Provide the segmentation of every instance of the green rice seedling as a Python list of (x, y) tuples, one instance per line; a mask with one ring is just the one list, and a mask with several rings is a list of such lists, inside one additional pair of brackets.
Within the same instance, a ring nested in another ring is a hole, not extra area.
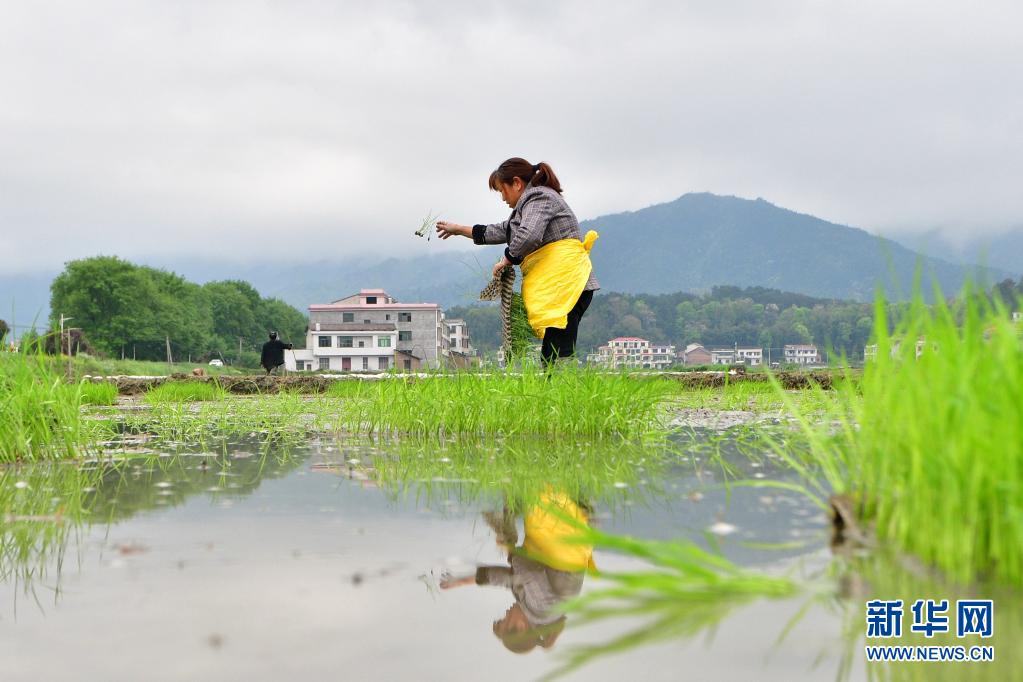
[(322, 399), (308, 399), (296, 394), (282, 393), (273, 395), (194, 402), (154, 402), (147, 410), (127, 413), (123, 417), (123, 429), (130, 434), (146, 434), (152, 438), (154, 444), (174, 443), (187, 445), (205, 445), (239, 437), (254, 438), (268, 444), (297, 444), (314, 433), (330, 429)]
[(510, 335), (510, 345), (509, 360), (525, 357), (529, 349), (537, 340), (529, 321), (523, 298), (520, 292), (515, 292), (511, 298), (509, 327)]
[(615, 437), (632, 438), (661, 433), (658, 408), (671, 389), (666, 383), (622, 375), (564, 368), (550, 375), (536, 369), (526, 368), (521, 374), (492, 374), (460, 373), (452, 377), (367, 382), (361, 389), (343, 388), (349, 395), (338, 407), (337, 428), (353, 434), (395, 434), (430, 437), (467, 436), (525, 436), (602, 438)]
[(168, 382), (155, 387), (146, 392), (145, 401), (151, 404), (188, 402), (197, 401), (216, 401), (227, 398), (227, 393), (219, 383), (211, 382), (190, 382)]
[(43, 582), (54, 589), (54, 599), (59, 593), (59, 578), (52, 580), (48, 571), (54, 567), (59, 568), (65, 555), (69, 538), (88, 513), (86, 501), (101, 479), (101, 474), (96, 467), (83, 468), (69, 463), (46, 462), (13, 466), (0, 465), (0, 581), (14, 583), (20, 592), (29, 594), (39, 602), (35, 587)]
[(365, 398), (369, 396), (370, 386), (371, 381), (358, 378), (335, 381), (327, 388), (326, 395), (338, 398), (349, 398), (354, 399)]
[(85, 381), (81, 383), (80, 387), (81, 405), (87, 405), (108, 406), (113, 405), (116, 401), (118, 393), (117, 387), (114, 383), (105, 382), (97, 383)]
[(414, 235), (421, 237), (426, 236), (429, 241), (440, 214), (434, 215), (431, 209), (421, 223), (420, 227), (415, 231)]
[(715, 388), (676, 388), (669, 404), (680, 409), (705, 409), (739, 411), (748, 411), (760, 413), (779, 413), (795, 411), (806, 416), (822, 414), (830, 408), (833, 401), (833, 396), (830, 391), (817, 391), (810, 389), (787, 391), (788, 401), (782, 399), (775, 385), (770, 382), (765, 372), (765, 381), (744, 381), (728, 383), (724, 386)]
[(836, 403), (823, 422), (798, 418), (805, 448), (793, 438), (774, 449), (809, 481), (821, 480), (817, 492), (823, 499), (833, 492), (849, 496), (864, 524), (873, 525), (877, 538), (944, 571), (951, 579), (966, 582), (989, 579), (1015, 585), (1023, 584), (1023, 354), (1019, 329), (999, 302), (990, 302), (967, 288), (958, 303), (948, 305), (937, 291), (935, 305), (928, 307), (918, 293), (891, 334), (884, 300), (877, 299), (874, 330), (877, 357), (868, 363), (858, 384), (847, 382), (836, 392)]
[(35, 355), (6, 353), (0, 355), (0, 462), (66, 458), (75, 457), (87, 451), (105, 434), (107, 427), (104, 422), (84, 419), (80, 411), (82, 397), (80, 385), (68, 385), (45, 358)]
[(645, 561), (651, 569), (632, 572), (599, 572), (596, 579), (607, 586), (592, 590), (566, 603), (563, 607), (576, 625), (611, 619), (640, 619), (640, 624), (605, 643), (575, 647), (567, 652), (567, 662), (548, 677), (555, 677), (576, 669), (599, 657), (666, 640), (692, 637), (709, 631), (738, 609), (762, 598), (775, 599), (791, 598), (812, 587), (787, 576), (775, 576), (740, 568), (721, 556), (703, 549), (688, 540), (652, 541), (608, 534), (596, 529), (580, 526), (576, 541)]

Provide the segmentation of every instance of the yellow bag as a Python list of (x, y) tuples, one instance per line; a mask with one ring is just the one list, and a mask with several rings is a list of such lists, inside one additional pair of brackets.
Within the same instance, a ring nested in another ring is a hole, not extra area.
[(520, 265), (523, 275), (522, 294), (530, 325), (538, 338), (542, 339), (548, 327), (563, 329), (567, 326), (567, 315), (575, 305), (583, 291), (593, 268), (588, 254), (599, 235), (596, 231), (589, 230), (583, 242), (573, 238), (560, 240), (546, 245), (525, 257)]
[(558, 570), (574, 572), (588, 570), (592, 571), (597, 570), (593, 561), (593, 548), (591, 544), (573, 543), (570, 539), (579, 535), (581, 530), (559, 515), (564, 515), (583, 525), (588, 527), (588, 518), (585, 512), (564, 493), (548, 489), (541, 497), (538, 504), (529, 510), (524, 519), (525, 535), (523, 546), (526, 556)]

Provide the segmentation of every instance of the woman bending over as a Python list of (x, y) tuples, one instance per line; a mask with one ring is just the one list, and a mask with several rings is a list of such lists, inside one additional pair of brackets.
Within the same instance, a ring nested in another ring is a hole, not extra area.
[(530, 324), (537, 337), (542, 339), (541, 356), (545, 368), (550, 367), (557, 359), (574, 356), (579, 323), (599, 286), (592, 272), (589, 251), (598, 234), (590, 230), (583, 241), (576, 217), (561, 195), (562, 189), (555, 173), (547, 163), (531, 164), (524, 159), (516, 157), (504, 161), (489, 177), (489, 188), (499, 193), (512, 212), (508, 219), (496, 224), (467, 226), (444, 221), (438, 222), (436, 228), (441, 240), (456, 235), (469, 237), (478, 245), (507, 244), (503, 256), (493, 269), (494, 278), (506, 267), (519, 265), (523, 274), (522, 294)]

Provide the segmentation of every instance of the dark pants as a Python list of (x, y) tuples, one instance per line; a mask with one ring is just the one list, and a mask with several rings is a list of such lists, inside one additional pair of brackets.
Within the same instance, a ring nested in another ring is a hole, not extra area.
[(571, 357), (575, 356), (575, 348), (579, 324), (582, 317), (592, 300), (593, 291), (584, 291), (572, 309), (567, 316), (567, 324), (564, 329), (552, 328), (547, 328), (543, 340), (541, 348), (541, 356), (543, 367), (548, 368), (559, 358)]

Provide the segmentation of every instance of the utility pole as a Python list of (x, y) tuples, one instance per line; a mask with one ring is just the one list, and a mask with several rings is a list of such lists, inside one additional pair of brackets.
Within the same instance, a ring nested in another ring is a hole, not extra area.
[[(60, 317), (60, 325), (59, 348), (58, 355), (64, 353), (64, 326), (65, 322), (72, 320), (72, 317), (67, 317), (62, 313)], [(66, 376), (67, 380), (70, 381), (72, 377), (72, 365), (70, 355), (70, 342), (68, 342), (68, 358)]]
[(60, 324), (59, 339), (59, 349), (58, 354), (64, 354), (64, 323), (75, 318), (71, 317), (66, 317), (63, 313), (60, 315), (60, 319), (59, 326)]
[(242, 337), (239, 337), (238, 355), (236, 361), (236, 366), (240, 366), (241, 363), (242, 345), (243, 340)]
[(167, 361), (169, 365), (173, 366), (173, 361), (170, 342), (169, 339), (169, 334), (166, 337), (166, 345)]

